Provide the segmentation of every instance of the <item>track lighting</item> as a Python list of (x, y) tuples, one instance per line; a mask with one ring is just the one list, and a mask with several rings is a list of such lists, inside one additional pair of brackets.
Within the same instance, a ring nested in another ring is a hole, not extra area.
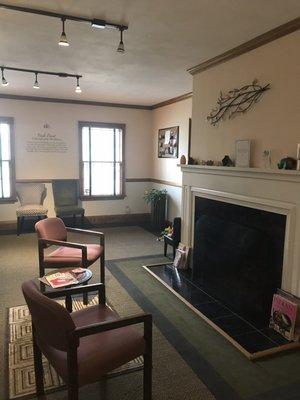
[(37, 77), (38, 73), (35, 73), (35, 81), (33, 87), (35, 89), (40, 89), (40, 88)]
[(69, 41), (68, 43), (67, 37), (65, 31), (65, 24), (66, 18), (61, 18), (62, 24), (62, 31), (58, 45), (59, 44), (61, 46), (65, 46), (65, 47), (69, 46)]
[(35, 75), (35, 81), (33, 87), (34, 89), (38, 89), (40, 88), (38, 80), (38, 76), (39, 74), (56, 76), (62, 78), (69, 78), (69, 77), (78, 79), (77, 80), (77, 85), (75, 91), (76, 93), (80, 93), (82, 92), (79, 84), (79, 79), (82, 78), (82, 75), (63, 73), (65, 72), (56, 72), (37, 70), (10, 67), (4, 66), (0, 66), (2, 77), (2, 85), (7, 87), (8, 83), (4, 76), (4, 69), (9, 70), (23, 72), (33, 74)]
[(93, 19), (91, 23), (91, 25), (93, 28), (104, 29), (105, 29), (106, 25), (106, 22), (104, 20), (94, 19)]
[(121, 27), (120, 32), (120, 40), (117, 50), (117, 52), (124, 53), (125, 51), (125, 49), (123, 41), (123, 30)]
[(81, 93), (82, 91), (80, 87), (79, 80), (79, 76), (76, 77), (77, 81), (77, 85), (75, 91), (77, 93)]
[(8, 86), (9, 84), (9, 82), (5, 79), (4, 74), (4, 69), (5, 68), (1, 67), (2, 81), (2, 86)]
[(3, 8), (9, 10), (32, 14), (37, 16), (40, 15), (61, 19), (62, 23), (62, 31), (59, 43), (60, 46), (70, 46), (65, 32), (65, 21), (70, 21), (83, 23), (88, 24), (93, 28), (106, 29), (119, 30), (121, 33), (121, 40), (117, 50), (122, 53), (124, 52), (123, 31), (128, 29), (128, 26), (111, 22), (96, 18), (91, 19), (91, 18), (77, 16), (64, 14), (32, 8), (0, 3), (0, 8)]

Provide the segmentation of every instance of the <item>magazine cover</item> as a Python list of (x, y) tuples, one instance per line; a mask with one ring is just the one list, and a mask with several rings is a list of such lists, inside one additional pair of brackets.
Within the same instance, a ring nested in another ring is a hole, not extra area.
[(300, 339), (300, 298), (282, 289), (277, 289), (277, 294), (278, 294), (296, 304), (297, 304), (297, 315), (296, 319), (294, 337), (294, 341), (299, 341)]
[(79, 283), (78, 282), (78, 281), (74, 275), (70, 272), (59, 272), (46, 276), (45, 277), (47, 281), (48, 281), (52, 288), (57, 288), (66, 286)]
[(174, 261), (173, 263), (174, 267), (178, 268), (179, 269), (186, 269), (188, 266), (188, 260), (190, 248), (187, 246), (181, 243), (179, 243), (178, 247), (176, 250)]
[(273, 299), (271, 314), (270, 325), (273, 329), (281, 334), (288, 340), (294, 340), (294, 333), (298, 307), (297, 304), (278, 294), (274, 294)]

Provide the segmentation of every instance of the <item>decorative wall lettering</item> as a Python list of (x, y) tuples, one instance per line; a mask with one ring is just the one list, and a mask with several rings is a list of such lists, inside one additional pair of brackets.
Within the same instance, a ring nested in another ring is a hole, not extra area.
[(26, 147), (26, 151), (32, 153), (65, 153), (69, 150), (66, 142), (55, 134), (52, 134), (48, 132), (41, 132), (33, 135), (31, 139), (27, 141)]
[(259, 85), (257, 80), (255, 79), (252, 84), (244, 86), (239, 89), (230, 90), (227, 94), (223, 95), (221, 90), (220, 95), (217, 101), (217, 107), (212, 110), (207, 119), (211, 124), (215, 126), (220, 120), (224, 120), (227, 114), (229, 119), (233, 118), (236, 114), (245, 113), (253, 104), (258, 102), (264, 91), (270, 89), (270, 84), (263, 86)]

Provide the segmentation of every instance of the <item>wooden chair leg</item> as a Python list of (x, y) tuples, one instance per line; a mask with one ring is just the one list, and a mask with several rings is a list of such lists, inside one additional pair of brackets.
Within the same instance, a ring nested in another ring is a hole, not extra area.
[(69, 384), (68, 387), (68, 400), (78, 400), (78, 387), (75, 385), (73, 385)]
[(69, 338), (69, 347), (67, 351), (68, 376), (68, 382), (67, 386), (68, 390), (68, 400), (78, 400), (78, 388), (79, 390), (78, 381), (78, 373), (77, 352), (77, 348), (76, 344), (72, 338)]
[(167, 254), (167, 247), (168, 245), (165, 239), (164, 241), (164, 255), (166, 258)]
[(18, 235), (20, 235), (23, 229), (24, 221), (25, 217), (21, 216), (20, 218), (19, 216), (19, 222), (18, 231)]
[(152, 319), (150, 322), (146, 324), (145, 329), (145, 335), (144, 335), (146, 342), (146, 349), (145, 353), (143, 357), (144, 361), (143, 378), (143, 400), (152, 400)]
[(43, 395), (44, 393), (44, 381), (43, 374), (42, 355), (41, 351), (39, 348), (36, 341), (35, 334), (35, 329), (33, 325), (32, 326), (33, 347), (34, 359), (35, 378), (36, 382), (36, 393), (38, 397)]
[(21, 235), (20, 234), (20, 230), (21, 226), (20, 227), (21, 223), (21, 217), (18, 216), (17, 219), (17, 236)]
[(84, 228), (84, 211), (81, 215), (81, 228)]
[[(88, 305), (89, 300), (88, 299), (88, 293), (83, 293), (83, 303), (84, 305)], [(88, 283), (89, 282), (85, 282), (84, 285), (87, 285)]]

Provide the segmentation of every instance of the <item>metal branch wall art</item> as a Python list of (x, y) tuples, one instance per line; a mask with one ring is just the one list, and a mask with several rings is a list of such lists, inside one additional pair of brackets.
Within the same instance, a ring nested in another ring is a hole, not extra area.
[(224, 120), (227, 114), (229, 119), (240, 113), (245, 113), (253, 104), (258, 102), (263, 93), (270, 88), (270, 84), (263, 86), (259, 85), (257, 80), (255, 79), (252, 84), (244, 86), (239, 89), (230, 90), (227, 94), (223, 95), (221, 90), (217, 103), (217, 107), (212, 110), (207, 119), (213, 126), (217, 125), (220, 120)]

